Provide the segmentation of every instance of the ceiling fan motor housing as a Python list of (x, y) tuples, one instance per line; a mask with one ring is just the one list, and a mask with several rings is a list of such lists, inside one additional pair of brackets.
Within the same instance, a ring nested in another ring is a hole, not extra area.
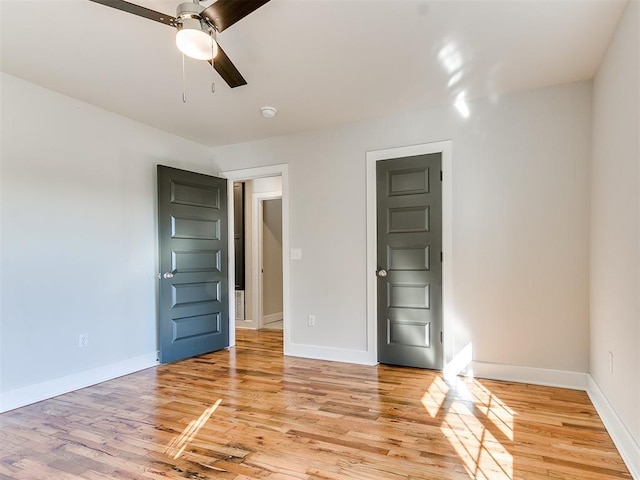
[(201, 16), (201, 13), (204, 7), (196, 3), (187, 2), (178, 5), (176, 15), (176, 23), (178, 28), (199, 28), (203, 31), (210, 31), (211, 34), (215, 34), (215, 28), (206, 19)]
[(200, 30), (211, 35), (215, 35), (215, 29), (209, 25), (207, 21), (203, 19), (197, 18), (188, 17), (186, 18), (177, 18), (176, 22), (178, 30), (187, 29)]

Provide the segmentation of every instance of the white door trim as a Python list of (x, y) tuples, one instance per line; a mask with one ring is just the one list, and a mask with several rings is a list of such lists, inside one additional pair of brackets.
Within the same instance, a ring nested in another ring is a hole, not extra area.
[[(285, 354), (290, 344), (290, 324), (289, 320), (290, 304), (290, 258), (289, 254), (290, 244), (289, 197), (288, 164), (280, 164), (267, 166), (219, 172), (217, 176), (228, 179), (228, 217), (233, 220), (233, 181), (243, 181), (266, 177), (281, 176), (282, 182), (282, 229), (283, 263), (283, 316), (284, 348)], [(235, 267), (233, 222), (229, 222), (229, 255), (228, 259), (229, 285), (235, 285)], [(229, 346), (235, 346), (235, 328), (231, 328), (231, 319), (235, 319), (235, 306), (234, 296), (229, 294), (229, 317), (230, 321), (229, 336)]]
[(260, 192), (252, 194), (252, 217), (253, 221), (252, 230), (252, 271), (256, 273), (252, 277), (252, 293), (253, 315), (255, 328), (260, 329), (263, 325), (263, 277), (262, 273), (263, 265), (263, 204), (264, 200), (277, 199), (283, 198), (281, 192)]
[(377, 363), (377, 279), (376, 275), (377, 263), (376, 200), (376, 161), (435, 153), (442, 153), (443, 186), (442, 192), (443, 212), (442, 220), (443, 236), (443, 328), (444, 334), (443, 357), (443, 366), (451, 360), (454, 349), (452, 326), (454, 317), (453, 308), (453, 278), (452, 257), (453, 245), (452, 222), (453, 215), (452, 144), (450, 140), (366, 152), (366, 158), (367, 252), (366, 284), (367, 288), (367, 349), (372, 363)]

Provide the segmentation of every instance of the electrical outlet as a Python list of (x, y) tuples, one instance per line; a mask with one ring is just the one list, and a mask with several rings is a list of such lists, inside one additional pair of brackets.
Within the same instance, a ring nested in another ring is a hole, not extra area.
[(78, 344), (79, 348), (84, 348), (88, 346), (88, 334), (84, 333), (86, 334), (80, 334)]
[(614, 359), (613, 354), (610, 350), (609, 353), (609, 369), (611, 374), (613, 374), (614, 370)]
[(316, 325), (316, 319), (315, 315), (309, 315), (308, 320), (308, 326), (311, 327), (315, 327)]

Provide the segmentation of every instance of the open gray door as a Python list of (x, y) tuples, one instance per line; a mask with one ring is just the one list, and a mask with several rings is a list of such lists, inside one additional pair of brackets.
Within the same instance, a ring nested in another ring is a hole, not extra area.
[(378, 272), (377, 289), (378, 361), (384, 363), (434, 369), (442, 369), (442, 327), (443, 323), (442, 304), (442, 208), (441, 153), (377, 161), (377, 252)]
[(229, 344), (227, 245), (227, 180), (159, 165), (157, 173), (158, 191), (159, 265), (159, 327), (160, 361), (166, 363), (225, 348)]

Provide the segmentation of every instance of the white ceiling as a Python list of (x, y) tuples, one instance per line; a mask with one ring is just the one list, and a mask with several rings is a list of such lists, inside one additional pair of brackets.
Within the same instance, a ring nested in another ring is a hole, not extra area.
[[(231, 90), (207, 63), (187, 59), (186, 104), (182, 102), (181, 56), (175, 47), (173, 28), (85, 0), (0, 0), (2, 71), (116, 113), (206, 145), (220, 145), (321, 128), (340, 123), (359, 121), (452, 102), (462, 93), (467, 98), (498, 97), (504, 93), (592, 78), (623, 10), (627, 0), (451, 0), (431, 1), (409, 0), (273, 0), (219, 35), (219, 42), (249, 84)], [(174, 16), (177, 2), (162, 0), (129, 0)], [(263, 119), (258, 109), (264, 105), (274, 105), (280, 113), (272, 120)], [(215, 94), (210, 93), (212, 79), (216, 86)]]

